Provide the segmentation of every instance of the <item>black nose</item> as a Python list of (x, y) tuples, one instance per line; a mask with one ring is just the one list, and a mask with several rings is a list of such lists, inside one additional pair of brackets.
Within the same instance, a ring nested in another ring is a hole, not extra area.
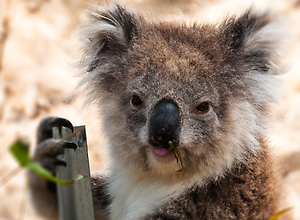
[(173, 142), (174, 146), (177, 146), (179, 137), (180, 129), (180, 114), (179, 107), (171, 100), (167, 99), (163, 99), (158, 102), (154, 108), (152, 115), (150, 119), (150, 127), (149, 142), (152, 146), (157, 147), (162, 147), (169, 148), (168, 142), (171, 141)]

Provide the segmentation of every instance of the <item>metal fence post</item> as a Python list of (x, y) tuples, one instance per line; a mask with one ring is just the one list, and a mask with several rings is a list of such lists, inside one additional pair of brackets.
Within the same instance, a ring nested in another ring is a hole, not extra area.
[[(59, 156), (59, 160), (63, 160), (67, 163), (66, 167), (59, 166), (57, 172), (57, 176), (59, 179), (66, 180), (75, 179), (78, 175), (82, 175), (86, 176), (86, 178), (76, 181), (72, 184), (67, 186), (57, 184), (58, 203), (59, 209), (59, 220), (94, 220), (94, 213), (91, 189), (90, 173), (87, 148), (86, 135), (85, 128), (67, 140), (76, 144), (77, 148), (75, 151), (71, 149), (65, 149), (64, 154)], [(71, 133), (70, 129), (63, 127), (60, 135), (57, 128), (53, 128), (53, 138), (63, 138), (67, 137)], [(75, 131), (85, 126), (75, 126), (73, 131)]]

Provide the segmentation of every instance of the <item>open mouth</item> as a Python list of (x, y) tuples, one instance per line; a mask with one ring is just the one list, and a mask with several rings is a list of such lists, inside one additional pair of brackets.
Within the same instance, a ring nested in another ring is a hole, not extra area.
[(153, 151), (156, 156), (159, 160), (164, 160), (164, 161), (168, 160), (169, 161), (174, 159), (174, 156), (180, 169), (176, 172), (182, 172), (183, 170), (183, 162), (181, 154), (178, 148), (174, 147), (173, 143), (170, 140), (169, 143), (169, 148), (159, 147), (157, 147), (153, 148)]

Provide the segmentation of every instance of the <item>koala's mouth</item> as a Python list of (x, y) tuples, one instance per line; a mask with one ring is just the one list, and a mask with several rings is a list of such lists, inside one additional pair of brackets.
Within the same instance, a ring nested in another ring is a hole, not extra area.
[(171, 160), (175, 155), (175, 158), (180, 169), (176, 172), (182, 172), (183, 170), (183, 162), (181, 154), (178, 148), (176, 146), (175, 148), (173, 144), (170, 140), (168, 143), (169, 144), (169, 148), (161, 147), (157, 147), (153, 148), (153, 152), (158, 156), (161, 158), (168, 158), (168, 160)]
[(159, 156), (165, 156), (171, 153), (172, 151), (172, 150), (165, 148), (154, 148), (154, 153), (158, 155)]

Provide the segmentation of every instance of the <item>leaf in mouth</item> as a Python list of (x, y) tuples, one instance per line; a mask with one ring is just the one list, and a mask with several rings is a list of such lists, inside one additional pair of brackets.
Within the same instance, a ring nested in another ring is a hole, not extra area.
[(183, 170), (183, 162), (182, 157), (179, 150), (177, 149), (179, 148), (174, 147), (173, 143), (171, 142), (173, 141), (169, 141), (168, 143), (170, 147), (169, 146), (169, 150), (173, 150), (174, 154), (178, 164), (179, 164), (181, 168), (176, 172), (182, 172)]

